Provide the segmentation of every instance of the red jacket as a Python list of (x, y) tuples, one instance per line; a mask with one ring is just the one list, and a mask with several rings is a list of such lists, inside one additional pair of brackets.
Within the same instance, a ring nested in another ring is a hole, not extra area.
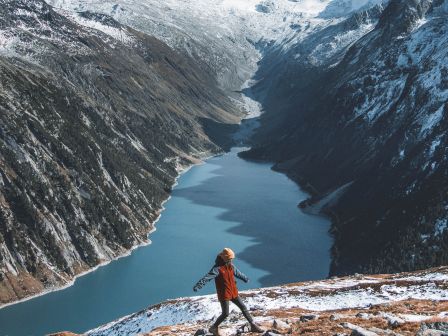
[(197, 282), (193, 289), (196, 291), (204, 286), (209, 280), (215, 279), (216, 290), (219, 301), (225, 301), (234, 299), (238, 297), (238, 290), (236, 284), (235, 277), (239, 278), (245, 282), (248, 282), (248, 277), (241, 272), (231, 263), (224, 263), (220, 257), (218, 257), (213, 268), (201, 279)]
[(230, 300), (234, 299), (238, 297), (238, 291), (234, 275), (234, 269), (231, 264), (227, 264), (219, 267), (219, 275), (215, 279), (216, 290), (219, 301), (223, 301)]

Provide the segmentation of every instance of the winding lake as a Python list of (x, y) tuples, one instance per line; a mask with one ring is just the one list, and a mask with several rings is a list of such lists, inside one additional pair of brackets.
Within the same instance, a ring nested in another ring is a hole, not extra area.
[[(122, 258), (78, 279), (72, 287), (4, 308), (0, 310), (0, 335), (41, 335), (51, 332), (65, 330), (82, 332), (166, 299), (194, 295), (192, 288), (195, 282), (210, 269), (217, 253), (224, 247), (232, 247), (238, 255), (235, 264), (252, 279), (248, 284), (239, 284), (240, 289), (245, 289), (313, 279), (325, 278), (329, 272), (331, 239), (328, 233), (330, 222), (324, 218), (305, 214), (298, 209), (297, 204), (308, 196), (284, 175), (270, 170), (271, 164), (249, 162), (239, 158), (236, 153), (242, 148), (234, 148), (230, 153), (209, 159), (205, 164), (194, 167), (181, 176), (157, 226), (157, 231), (151, 234), (152, 244), (135, 250), (130, 256)], [(213, 293), (214, 286), (212, 281), (199, 294)]]

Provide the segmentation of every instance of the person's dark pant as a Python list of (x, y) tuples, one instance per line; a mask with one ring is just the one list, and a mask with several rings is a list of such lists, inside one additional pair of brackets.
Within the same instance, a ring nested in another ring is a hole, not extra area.
[[(244, 316), (248, 321), (248, 322), (252, 324), (253, 323), (253, 319), (246, 307), (239, 296), (236, 298), (231, 300), (242, 312)], [(222, 310), (222, 314), (219, 316), (214, 324), (216, 327), (220, 325), (229, 315), (229, 301), (220, 301), (221, 306)]]

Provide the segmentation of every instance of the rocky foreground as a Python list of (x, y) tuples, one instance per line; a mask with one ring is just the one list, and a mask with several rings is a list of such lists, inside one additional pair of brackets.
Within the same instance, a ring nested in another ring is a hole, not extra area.
[[(389, 275), (358, 275), (319, 281), (289, 284), (281, 286), (246, 291), (241, 294), (258, 322), (266, 331), (263, 335), (363, 335), (367, 336), (384, 335), (448, 335), (448, 266), (422, 271)], [(87, 332), (87, 336), (142, 335), (160, 336), (165, 335), (205, 335), (208, 328), (220, 312), (219, 303), (214, 295), (181, 298), (164, 302)], [(221, 331), (222, 335), (252, 335), (248, 330), (242, 315), (232, 306), (230, 317), (222, 326)], [(57, 335), (72, 335), (67, 332)]]

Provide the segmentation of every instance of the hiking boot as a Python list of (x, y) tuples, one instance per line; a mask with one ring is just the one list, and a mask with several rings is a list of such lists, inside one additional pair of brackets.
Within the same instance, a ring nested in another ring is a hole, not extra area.
[(253, 323), (250, 325), (251, 329), (250, 331), (252, 332), (259, 333), (265, 332), (264, 331), (261, 327), (254, 323)]
[(212, 326), (209, 328), (209, 332), (216, 336), (220, 336), (221, 334), (219, 332), (219, 328), (216, 326)]

